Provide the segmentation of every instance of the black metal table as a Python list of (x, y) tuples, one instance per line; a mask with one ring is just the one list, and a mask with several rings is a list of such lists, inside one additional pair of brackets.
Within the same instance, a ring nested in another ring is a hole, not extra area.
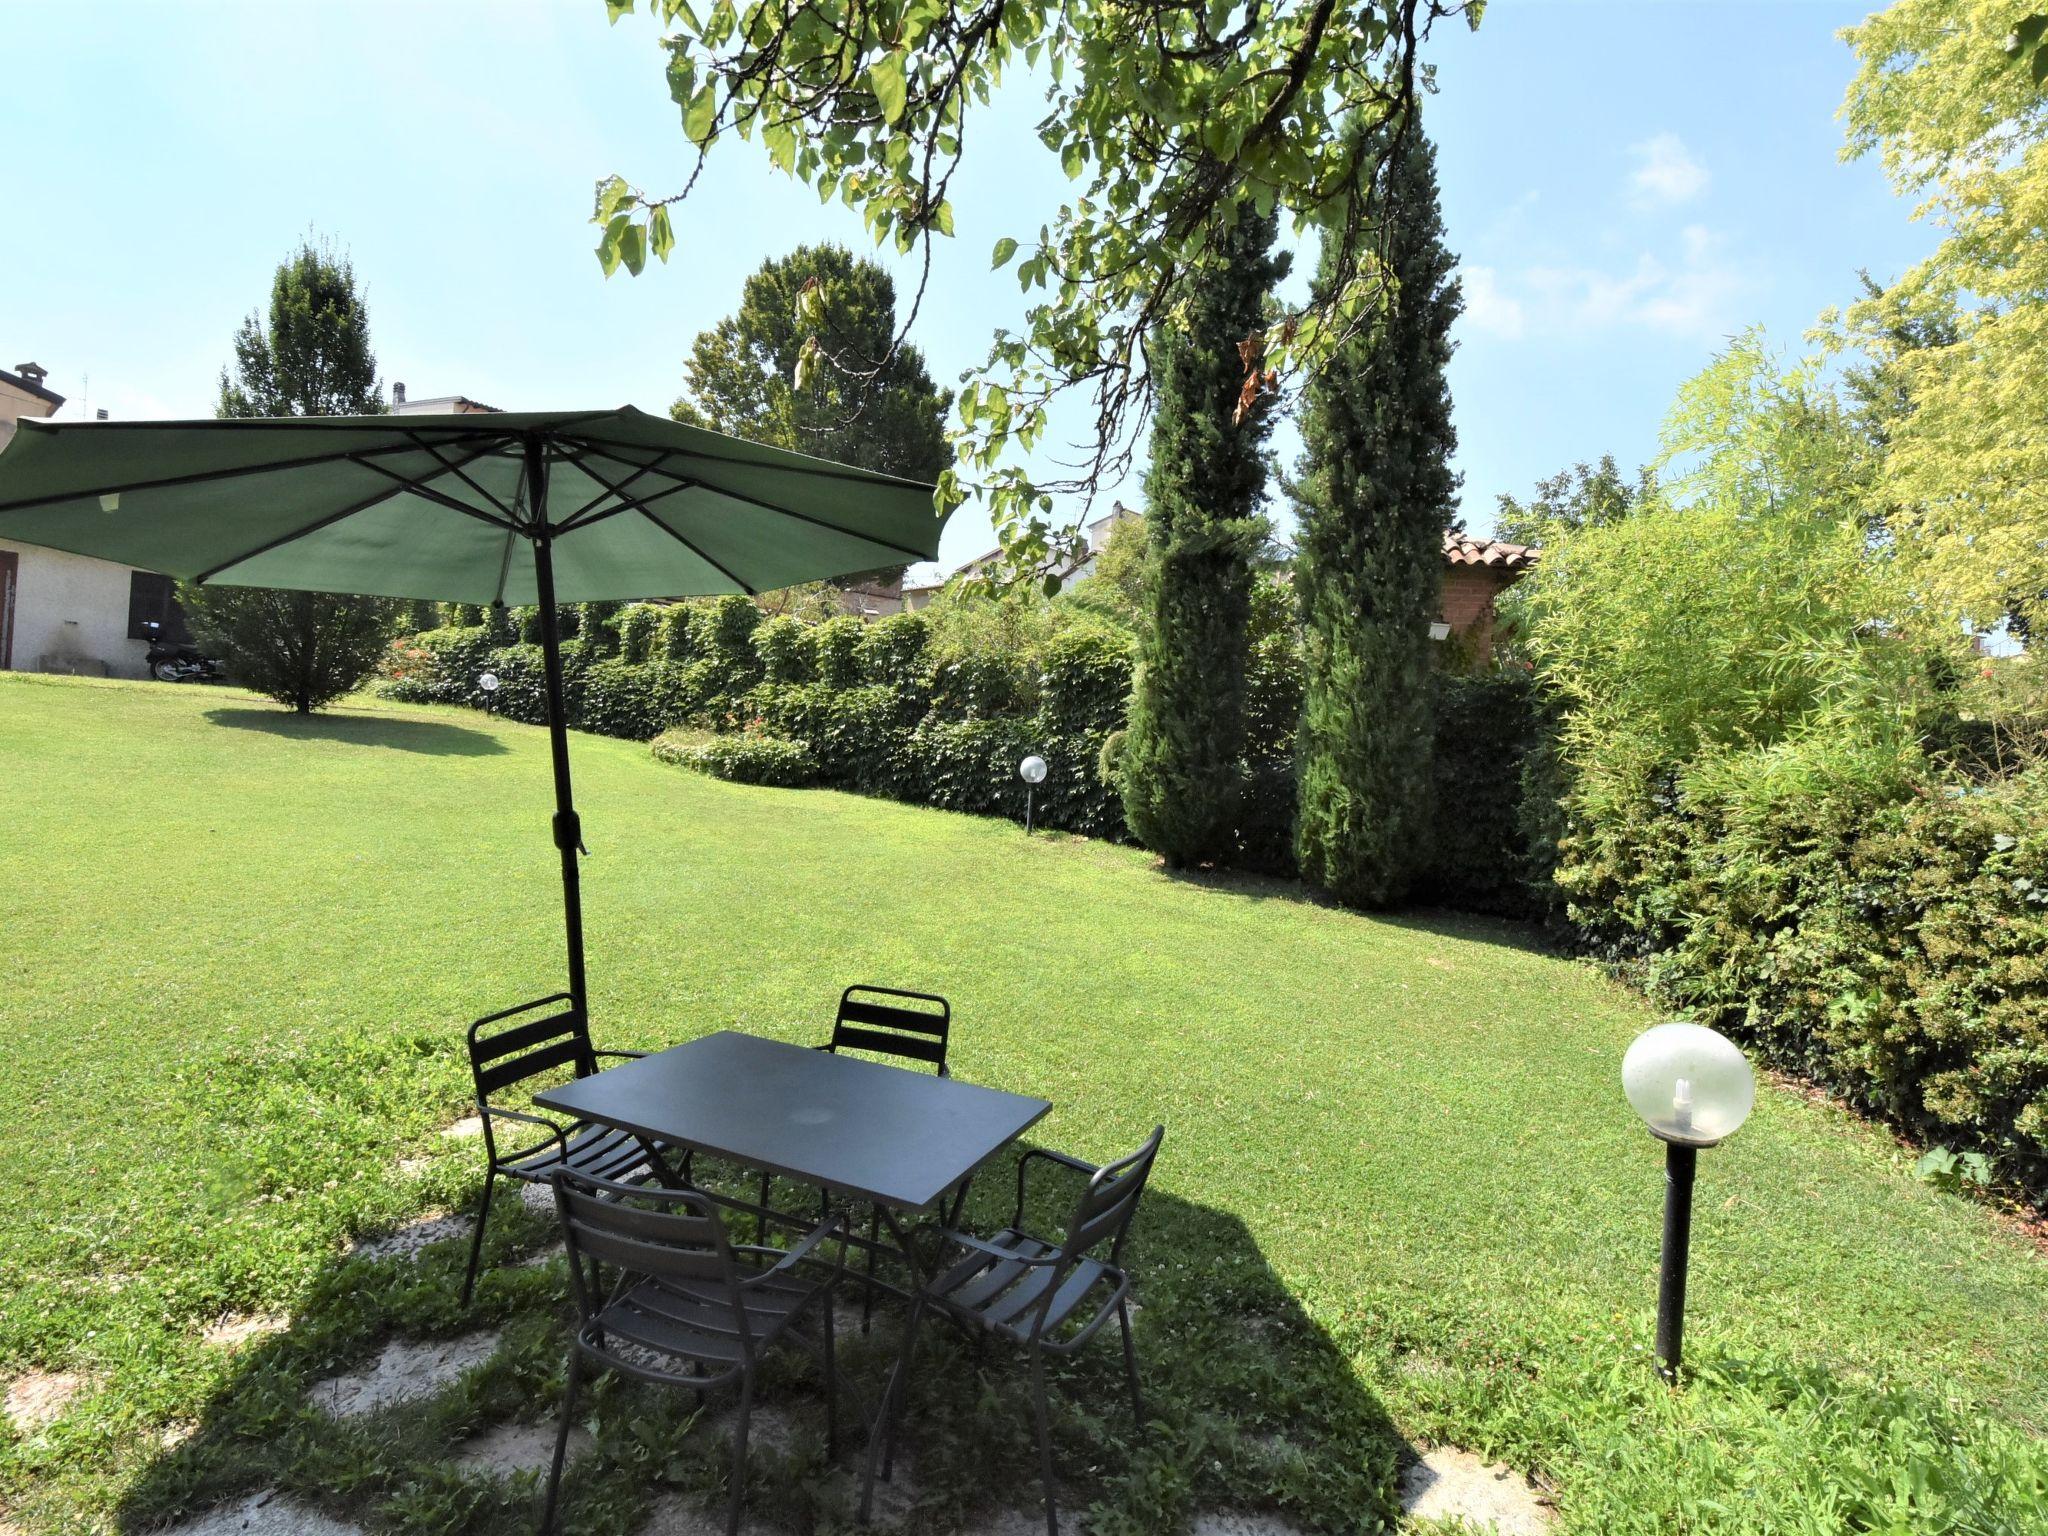
[(899, 1251), (916, 1263), (896, 1215), (929, 1211), (1051, 1110), (1048, 1101), (732, 1031), (722, 1031), (536, 1094), (537, 1105), (583, 1120), (619, 1128), (650, 1142), (666, 1143), (791, 1178), (834, 1195), (875, 1204), (899, 1239)]

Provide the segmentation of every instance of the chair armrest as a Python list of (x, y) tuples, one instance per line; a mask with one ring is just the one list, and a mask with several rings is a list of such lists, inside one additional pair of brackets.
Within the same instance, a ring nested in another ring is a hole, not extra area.
[(947, 1241), (961, 1247), (1030, 1268), (1055, 1266), (1060, 1262), (1060, 1253), (1056, 1250), (1040, 1257), (1031, 1257), (952, 1229), (942, 1229), (941, 1235)]
[[(787, 1273), (812, 1254), (823, 1242), (836, 1235), (843, 1236), (843, 1218), (835, 1214), (811, 1230), (792, 1248), (784, 1250), (749, 1244), (732, 1244), (732, 1252), (776, 1257), (779, 1261), (770, 1268), (757, 1275), (739, 1282), (741, 1289), (756, 1285), (778, 1274)], [(843, 1269), (843, 1260), (834, 1270)]]
[(1098, 1166), (1064, 1153), (1044, 1148), (1033, 1148), (1025, 1152), (1019, 1160), (1017, 1170), (1017, 1196), (1012, 1227), (1021, 1227), (1026, 1191), (1027, 1175), (1034, 1160), (1041, 1159), (1092, 1178), (1099, 1170)]
[(641, 1050), (616, 1048), (612, 1049), (599, 1049), (593, 1048), (592, 1056), (605, 1057), (616, 1057), (628, 1059), (641, 1059), (651, 1053)]
[[(534, 1114), (480, 1103), (480, 1108), (486, 1120), (501, 1119), (539, 1126), (547, 1131), (557, 1148), (562, 1159), (566, 1161), (569, 1152), (565, 1130), (554, 1122)], [(536, 1142), (531, 1146), (509, 1154), (496, 1151), (494, 1139), (490, 1157), (494, 1163), (519, 1161), (537, 1152), (547, 1145), (546, 1141)]]

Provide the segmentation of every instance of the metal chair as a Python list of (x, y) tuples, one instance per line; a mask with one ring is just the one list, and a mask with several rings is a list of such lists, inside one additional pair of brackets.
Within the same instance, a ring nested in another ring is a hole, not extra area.
[[(566, 1242), (577, 1325), (541, 1525), (542, 1536), (553, 1532), (566, 1445), (585, 1362), (652, 1383), (705, 1393), (737, 1382), (740, 1387), (726, 1533), (737, 1536), (744, 1502), (747, 1440), (756, 1374), (763, 1352), (786, 1336), (817, 1356), (822, 1364), (826, 1397), (828, 1457), (837, 1457), (836, 1375), (831, 1297), (845, 1254), (816, 1281), (798, 1274), (822, 1245), (842, 1232), (836, 1219), (821, 1223), (787, 1251), (730, 1243), (715, 1203), (701, 1192), (625, 1185), (559, 1168), (551, 1178)], [(816, 1304), (821, 1316), (816, 1339), (796, 1326)], [(617, 1271), (607, 1284), (604, 1269)]]
[[(1142, 1430), (1144, 1413), (1128, 1304), (1131, 1280), (1120, 1266), (1121, 1254), (1165, 1131), (1160, 1125), (1137, 1151), (1100, 1168), (1062, 1153), (1033, 1148), (1019, 1162), (1016, 1212), (1011, 1226), (987, 1240), (950, 1230), (943, 1233), (948, 1255), (958, 1255), (918, 1292), (905, 1332), (902, 1349), (887, 1386), (875, 1434), (870, 1439), (860, 1514), (863, 1524), (869, 1516), (879, 1454), (883, 1479), (892, 1472), (895, 1431), (924, 1313), (932, 1309), (960, 1325), (1022, 1345), (1028, 1353), (1049, 1536), (1059, 1536), (1044, 1372), (1044, 1354), (1077, 1351), (1114, 1315), (1119, 1322), (1134, 1418)], [(1041, 1239), (1022, 1230), (1027, 1174), (1041, 1160), (1083, 1174), (1088, 1180), (1058, 1240)], [(1106, 1260), (1088, 1257), (1107, 1243)]]
[[(941, 1078), (949, 1075), (946, 1058), (950, 1032), (950, 1004), (943, 996), (858, 983), (843, 990), (829, 1041), (815, 1049), (832, 1053), (859, 1052), (930, 1064)], [(867, 1327), (872, 1316), (876, 1246), (880, 1225), (880, 1212), (870, 1209), (864, 1276), (863, 1328)], [(761, 1173), (755, 1240), (764, 1238), (770, 1211), (771, 1174)], [(955, 1219), (964, 1187), (941, 1216), (948, 1225)], [(821, 1190), (821, 1209), (829, 1209)]]
[[(611, 1180), (619, 1180), (667, 1150), (619, 1130), (580, 1122), (565, 1126), (531, 1111), (511, 1109), (492, 1102), (493, 1095), (568, 1066), (578, 1078), (596, 1073), (598, 1057), (638, 1058), (646, 1052), (593, 1048), (586, 1020), (567, 993), (557, 993), (484, 1017), (468, 1027), (468, 1048), (488, 1167), (462, 1294), (465, 1307), (472, 1297), (496, 1179), (501, 1176), (544, 1185), (559, 1166)], [(534, 1126), (544, 1133), (540, 1140), (512, 1151), (500, 1151), (495, 1127), (502, 1121)]]

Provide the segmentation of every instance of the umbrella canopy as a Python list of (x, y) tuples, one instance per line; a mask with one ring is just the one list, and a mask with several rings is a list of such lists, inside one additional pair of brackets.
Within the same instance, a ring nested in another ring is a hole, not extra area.
[(599, 412), (549, 412), (58, 424), (25, 419), (0, 458), (0, 538), (93, 556), (202, 583), (475, 603), (539, 604), (556, 806), (552, 834), (560, 854), (570, 994), (577, 1012), (588, 1017), (577, 856), (585, 851), (571, 791), (556, 606), (567, 602), (755, 592), (934, 557), (941, 528), (931, 486), (724, 436), (625, 408)]
[(507, 605), (542, 601), (535, 556), (541, 538), (550, 545), (555, 602), (752, 592), (935, 557), (939, 530), (930, 486), (720, 435), (626, 408), (611, 411), (57, 424), (25, 419), (0, 460), (0, 536), (208, 583)]

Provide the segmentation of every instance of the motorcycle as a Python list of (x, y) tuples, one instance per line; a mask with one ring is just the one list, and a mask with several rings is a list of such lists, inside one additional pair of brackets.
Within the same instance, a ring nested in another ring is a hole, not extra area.
[(144, 621), (141, 625), (148, 644), (146, 663), (151, 676), (161, 682), (201, 682), (220, 680), (224, 675), (222, 663), (204, 655), (192, 644), (165, 640), (160, 622)]

